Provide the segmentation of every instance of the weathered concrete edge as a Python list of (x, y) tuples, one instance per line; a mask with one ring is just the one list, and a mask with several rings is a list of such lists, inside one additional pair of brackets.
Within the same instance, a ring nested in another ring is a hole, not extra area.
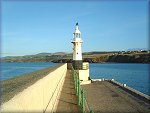
[(61, 93), (63, 85), (64, 85), (65, 78), (67, 70), (67, 67), (65, 71), (64, 70), (65, 73), (63, 74), (65, 74), (63, 78), (61, 78), (61, 82), (59, 83), (59, 87), (57, 92), (58, 92), (56, 95), (55, 99), (54, 100), (54, 105), (53, 103), (54, 107), (53, 107), (51, 112), (54, 113), (56, 112), (58, 105)]
[[(51, 73), (50, 73), (45, 77), (41, 79), (31, 86), (26, 89), (22, 92), (21, 92), (17, 95), (10, 100), (12, 102), (7, 102), (2, 104), (4, 105), (4, 104), (8, 105), (8, 107), (6, 105), (6, 111), (1, 109), (0, 111), (2, 110), (2, 112), (11, 112), (9, 113), (16, 112), (20, 113), (23, 112), (33, 112), (31, 111), (38, 112), (43, 112), (45, 110), (45, 112), (47, 112), (55, 110), (57, 106), (57, 102), (55, 101), (59, 101), (57, 99), (59, 96), (60, 92), (60, 91), (59, 90), (55, 92), (59, 92), (59, 93), (55, 93), (53, 96), (52, 101), (48, 102), (49, 100), (52, 96), (52, 94), (54, 91), (56, 84), (59, 83), (58, 80), (60, 80), (62, 83), (58, 86), (61, 90), (61, 88), (63, 84), (63, 78), (65, 77), (67, 69), (67, 65), (65, 64), (57, 68), (57, 70), (56, 70)], [(33, 96), (29, 99), (25, 98), (21, 98), (19, 101), (23, 101), (21, 102), (23, 105), (22, 104), (19, 110), (18, 108), (14, 110), (15, 109), (7, 109), (7, 108), (13, 108), (16, 102), (17, 106), (15, 107), (19, 107), (21, 105), (18, 102), (18, 99), (15, 97), (22, 97), (22, 93), (24, 93), (28, 94), (24, 96), (30, 95)], [(36, 91), (37, 93), (35, 93), (39, 95), (37, 99), (42, 98), (42, 96), (47, 97), (44, 99), (45, 101), (42, 106), (41, 104), (43, 102), (38, 101), (34, 101), (35, 95), (32, 93)], [(46, 87), (46, 88), (50, 89), (49, 91), (45, 90), (43, 86), (44, 83)], [(27, 106), (23, 107), (24, 105), (24, 101), (26, 101), (29, 100), (26, 105)], [(37, 84), (38, 84), (38, 87), (36, 87), (32, 88)], [(45, 93), (41, 93), (42, 90), (44, 90)], [(34, 104), (35, 104), (33, 108), (30, 107)], [(64, 72), (61, 71), (61, 74), (60, 72), (63, 68)], [(12, 101), (11, 100), (14, 98), (16, 98)], [(61, 77), (62, 75), (62, 79), (59, 79)], [(38, 88), (38, 90), (39, 92), (37, 92), (37, 88)], [(10, 107), (9, 107), (9, 103), (10, 103)], [(51, 81), (49, 81), (50, 78)], [(36, 105), (37, 103), (38, 105), (38, 106)], [(45, 109), (46, 107), (48, 109)], [(48, 105), (47, 107), (45, 106)], [(48, 77), (49, 79), (47, 79)], [(54, 82), (55, 84), (53, 84)]]
[(137, 98), (144, 101), (145, 102), (150, 103), (150, 96), (143, 93), (137, 90), (130, 87), (125, 84), (119, 83), (121, 82), (116, 81), (113, 79), (106, 79), (102, 78), (104, 79), (92, 79), (92, 81), (107, 81), (116, 85), (120, 86), (120, 88), (131, 94)]
[[(1, 97), (2, 95), (1, 100), (2, 103), (1, 104), (6, 102), (8, 101), (16, 95), (21, 92), (25, 89), (37, 82), (39, 80), (46, 76), (57, 69), (58, 68), (64, 64), (60, 64), (58, 65), (53, 66), (46, 68), (42, 69), (28, 73), (19, 75), (20, 76), (16, 76), (7, 80), (0, 81), (1, 84), (2, 82), (2, 86), (1, 88), (2, 90), (6, 90), (4, 89), (7, 88), (9, 90), (5, 91), (5, 93), (2, 91), (3, 96), (2, 94)], [(13, 90), (11, 91), (9, 87), (11, 87), (11, 85)], [(7, 85), (3, 85), (6, 83), (9, 82), (9, 84)], [(40, 76), (39, 74), (40, 72)], [(15, 85), (17, 86), (14, 86)]]

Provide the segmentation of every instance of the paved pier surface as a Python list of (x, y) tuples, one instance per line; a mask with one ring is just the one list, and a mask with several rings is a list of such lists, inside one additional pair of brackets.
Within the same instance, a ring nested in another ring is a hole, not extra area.
[(61, 93), (60, 98), (58, 103), (58, 107), (57, 108), (56, 113), (81, 113), (81, 110), (77, 104), (77, 96), (76, 96), (74, 87), (73, 78), (71, 74), (70, 76), (70, 72), (68, 69), (67, 73), (64, 83)]
[(94, 112), (95, 113), (150, 113), (150, 108), (149, 104), (142, 101), (136, 98), (132, 95), (128, 93), (123, 90), (118, 86), (111, 83), (107, 81), (94, 81), (94, 82), (88, 85), (82, 85), (83, 90), (84, 88), (86, 98), (91, 108)]

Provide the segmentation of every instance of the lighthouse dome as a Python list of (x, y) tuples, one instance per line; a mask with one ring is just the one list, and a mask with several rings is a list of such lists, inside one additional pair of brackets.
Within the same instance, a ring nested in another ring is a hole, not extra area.
[(75, 29), (75, 33), (77, 33), (81, 34), (81, 32), (80, 32), (78, 23), (77, 21)]

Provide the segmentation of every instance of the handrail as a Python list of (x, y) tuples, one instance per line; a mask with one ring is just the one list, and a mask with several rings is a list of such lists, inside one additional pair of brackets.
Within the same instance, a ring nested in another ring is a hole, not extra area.
[[(65, 69), (57, 85), (49, 101), (46, 107), (43, 111), (43, 113), (45, 113), (53, 97), (61, 81), (66, 70), (67, 69)], [(55, 102), (54, 101), (53, 107), (54, 107)], [(57, 95), (58, 97), (58, 92)], [(52, 109), (53, 109), (53, 108), (52, 108)]]
[(74, 81), (75, 88), (78, 101), (78, 105), (81, 107), (82, 111), (82, 113), (85, 113), (85, 107), (87, 107), (89, 113), (94, 113), (93, 110), (91, 110), (88, 102), (84, 94), (84, 91), (81, 87), (79, 78), (77, 74), (73, 68), (74, 67), (71, 67), (71, 71)]
[[(56, 101), (58, 98), (59, 94), (58, 94), (62, 88), (63, 87), (59, 87), (59, 89), (56, 96), (52, 109), (53, 113), (54, 112), (56, 111), (53, 111), (55, 105), (57, 101)], [(67, 69), (64, 70), (64, 71), (61, 79), (63, 78), (63, 80), (60, 81), (62, 82), (58, 84), (61, 84), (59, 85), (63, 84), (63, 83), (65, 79), (65, 76), (64, 79), (63, 76), (64, 76), (65, 72)]]

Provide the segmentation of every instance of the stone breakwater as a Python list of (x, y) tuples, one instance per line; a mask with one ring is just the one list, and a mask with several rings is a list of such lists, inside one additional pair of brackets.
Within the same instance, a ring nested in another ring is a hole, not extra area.
[(47, 112), (51, 112), (56, 110), (57, 103), (57, 98), (59, 97), (60, 93), (61, 90), (63, 85), (67, 70), (67, 64), (63, 64), (65, 65), (62, 65), (52, 72), (48, 74), (48, 75), (37, 81), (37, 82), (25, 89), (21, 92), (16, 95), (7, 102), (3, 103), (1, 106), (1, 111), (2, 113), (7, 112), (18, 112), (22, 113), (27, 112), (38, 112), (36, 113), (42, 112), (40, 113)]

